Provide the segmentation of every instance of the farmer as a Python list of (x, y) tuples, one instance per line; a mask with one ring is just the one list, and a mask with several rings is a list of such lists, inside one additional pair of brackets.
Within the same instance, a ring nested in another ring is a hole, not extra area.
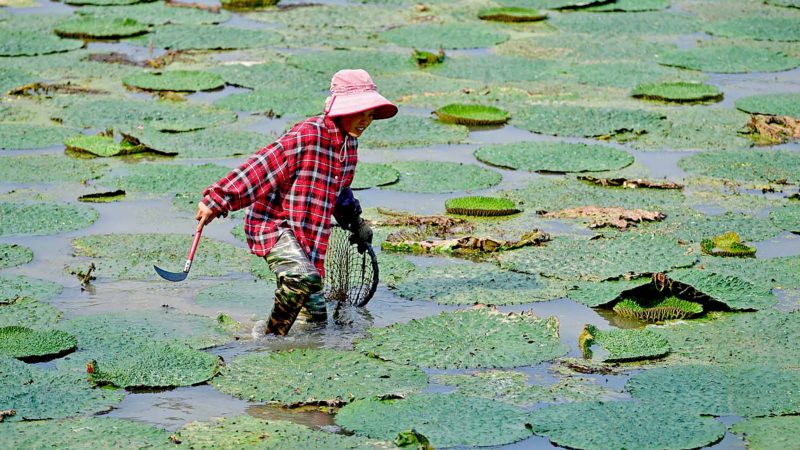
[(362, 253), (372, 238), (372, 231), (360, 216), (361, 209), (350, 188), (357, 162), (357, 140), (373, 120), (389, 119), (397, 113), (397, 107), (379, 94), (369, 74), (361, 69), (340, 71), (333, 75), (323, 114), (311, 117), (296, 124), (276, 141), (260, 150), (236, 169), (206, 189), (197, 209), (198, 230), (216, 217), (250, 206), (243, 226), (251, 252), (265, 258), (270, 270), (276, 274), (277, 284), (273, 308), (268, 322), (258, 320), (253, 329), (254, 338), (269, 333), (283, 336), (288, 332), (301, 310), (306, 321), (327, 321), (326, 303), (322, 293), (325, 257), (330, 231), (332, 213), (340, 226), (353, 232), (352, 238)]

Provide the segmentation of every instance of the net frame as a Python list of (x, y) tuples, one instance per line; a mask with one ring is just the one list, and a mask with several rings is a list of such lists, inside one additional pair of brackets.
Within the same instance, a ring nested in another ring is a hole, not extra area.
[(379, 270), (376, 256), (372, 247), (368, 244), (365, 252), (359, 254), (357, 245), (350, 242), (351, 233), (335, 226), (331, 231), (325, 262), (324, 293), (326, 300), (361, 307), (366, 305), (374, 295), (379, 281)]

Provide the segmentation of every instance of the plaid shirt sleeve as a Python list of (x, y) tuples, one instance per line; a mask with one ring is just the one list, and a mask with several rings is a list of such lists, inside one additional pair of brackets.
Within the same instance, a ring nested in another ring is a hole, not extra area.
[(280, 189), (290, 179), (295, 164), (294, 152), (287, 151), (286, 144), (294, 144), (290, 141), (285, 143), (287, 136), (282, 139), (260, 150), (253, 156), (220, 180), (208, 187), (203, 193), (203, 203), (218, 215), (226, 216), (228, 212), (247, 207), (258, 199), (266, 198), (269, 193)]

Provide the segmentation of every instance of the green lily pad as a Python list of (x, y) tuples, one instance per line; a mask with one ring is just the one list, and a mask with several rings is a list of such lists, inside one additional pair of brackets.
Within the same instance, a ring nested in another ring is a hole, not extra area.
[(720, 178), (746, 181), (763, 182), (786, 182), (794, 184), (800, 183), (800, 153), (787, 151), (753, 150), (732, 150), (725, 151), (702, 152), (691, 156), (685, 157), (678, 161), (678, 166), (689, 173), (705, 175)]
[[(30, 328), (38, 329), (47, 328), (55, 324), (61, 316), (61, 312), (48, 304), (40, 302), (32, 298), (26, 297), (22, 297), (12, 300), (11, 304), (0, 304), (0, 327), (13, 326), (24, 326)], [(42, 302), (48, 299), (42, 298)]]
[(68, 0), (64, 3), (71, 5), (81, 6), (85, 5), (108, 6), (114, 6), (129, 5), (148, 2), (150, 0)]
[(499, 108), (490, 106), (471, 104), (449, 104), (436, 110), (435, 113), (440, 121), (447, 123), (452, 123), (470, 126), (493, 125), (501, 125), (506, 123), (510, 117), (509, 113)]
[(631, 96), (635, 98), (668, 102), (686, 103), (695, 102), (713, 102), (722, 100), (723, 95), (721, 91), (715, 87), (710, 85), (698, 83), (676, 82), (670, 83), (656, 83), (639, 85), (632, 91)]
[(43, 31), (31, 31), (15, 29), (11, 28), (5, 29), (0, 28), (0, 56), (24, 56), (39, 55), (69, 51), (83, 47), (83, 42), (69, 39), (63, 39), (51, 33)]
[(764, 259), (756, 258), (739, 258), (733, 259), (725, 258), (705, 257), (700, 260), (706, 270), (723, 275), (735, 276), (765, 289), (800, 289), (800, 280), (795, 276), (800, 269), (800, 257), (780, 257)]
[(141, 153), (146, 150), (144, 146), (132, 144), (126, 141), (116, 142), (113, 137), (100, 135), (88, 135), (80, 134), (67, 137), (64, 141), (67, 151), (83, 154), (87, 154), (100, 157), (108, 157)]
[[(117, 19), (134, 18), (139, 22), (151, 25), (163, 25), (168, 23), (173, 24), (192, 25), (213, 24), (225, 22), (230, 19), (231, 15), (228, 11), (222, 10), (214, 13), (196, 8), (187, 8), (171, 6), (161, 2), (149, 2), (122, 6), (87, 6), (76, 10), (78, 14)], [(129, 0), (127, 3), (138, 3)]]
[(749, 366), (740, 363), (734, 366), (688, 365), (653, 369), (636, 374), (626, 383), (626, 388), (636, 398), (650, 404), (658, 404), (698, 414), (721, 416), (735, 415), (749, 417), (800, 412), (800, 393), (796, 388), (800, 382), (800, 376), (797, 372), (763, 364)]
[(64, 127), (41, 125), (18, 123), (2, 123), (0, 126), (0, 149), (27, 149), (40, 148), (60, 145), (64, 139), (74, 133), (74, 131)]
[(168, 154), (177, 153), (179, 158), (217, 158), (249, 155), (253, 154), (268, 143), (268, 137), (260, 133), (222, 128), (211, 128), (195, 131), (176, 133), (160, 132), (148, 127), (140, 129), (122, 130), (127, 139), (132, 138), (149, 149)]
[(262, 87), (254, 91), (229, 95), (218, 100), (214, 104), (215, 106), (232, 110), (267, 114), (269, 116), (273, 115), (279, 117), (286, 115), (307, 116), (322, 113), (325, 102), (325, 96), (322, 92), (315, 94), (297, 89), (290, 89), (280, 86), (275, 87)]
[(613, 311), (620, 316), (627, 318), (634, 318), (641, 321), (652, 322), (659, 322), (667, 320), (684, 319), (697, 315), (703, 312), (703, 306), (699, 303), (689, 301), (681, 299), (673, 295), (674, 296), (663, 297), (635, 298), (637, 297), (623, 298), (613, 306)]
[(747, 257), (755, 256), (756, 249), (746, 245), (742, 242), (741, 237), (735, 232), (729, 232), (716, 236), (701, 241), (701, 251), (705, 254), (713, 256), (724, 256)]
[[(0, 357), (0, 402), (5, 408), (16, 409), (16, 415), (5, 418), (9, 421), (52, 419), (91, 414), (109, 410), (123, 399), (124, 393), (111, 390), (94, 388), (86, 379), (85, 374), (72, 373), (42, 369), (11, 358)], [(1, 443), (10, 433), (4, 432), (0, 438)]]
[(291, 87), (301, 90), (307, 89), (312, 90), (324, 90), (330, 83), (330, 74), (322, 74), (297, 68), (281, 62), (269, 61), (265, 63), (252, 65), (234, 64), (223, 65), (209, 70), (223, 78), (226, 83), (237, 86), (255, 89), (266, 87), (276, 88), (281, 87)]
[(462, 446), (479, 446), (502, 445), (522, 440), (532, 435), (528, 415), (524, 410), (493, 400), (462, 396), (457, 394), (426, 394), (413, 396), (400, 400), (382, 400), (374, 398), (357, 401), (342, 408), (336, 416), (337, 424), (348, 430), (377, 439), (392, 440), (400, 432), (412, 428), (428, 438), (435, 448)]
[(695, 33), (701, 31), (701, 23), (697, 17), (686, 14), (663, 11), (655, 11), (653, 12), (639, 12), (631, 14), (599, 14), (587, 12), (564, 14), (552, 18), (548, 21), (559, 29), (583, 33), (593, 33), (603, 36), (610, 34), (651, 35), (674, 35)]
[[(564, 355), (568, 350), (558, 339), (558, 321), (555, 317), (541, 319), (528, 312), (503, 314), (488, 308), (475, 308), (468, 310), (449, 312), (414, 320), (404, 324), (395, 324), (385, 328), (372, 328), (367, 331), (367, 337), (357, 342), (354, 347), (361, 352), (373, 353), (384, 359), (417, 366), (447, 369), (456, 368), (506, 368), (533, 365)], [(445, 353), (440, 349), (449, 349)]]
[(273, 402), (288, 406), (308, 404), (322, 404), (337, 405), (372, 396), (404, 395), (422, 390), (427, 384), (427, 376), (421, 370), (384, 361), (354, 352), (320, 349), (297, 349), (292, 351), (252, 354), (239, 358), (228, 364), (222, 371), (222, 376), (211, 381), (219, 390), (227, 394), (253, 401)]
[(21, 276), (0, 275), (0, 305), (12, 303), (17, 300), (25, 297), (43, 301), (47, 301), (61, 293), (63, 286), (59, 284), (27, 277)]
[(55, 157), (51, 155), (22, 155), (18, 156), (6, 156), (1, 159), (4, 164), (0, 164), (0, 179), (10, 183), (50, 183), (68, 181), (78, 182), (98, 178), (107, 168), (107, 164), (64, 157)]
[(33, 258), (33, 254), (32, 250), (26, 247), (15, 244), (0, 244), (0, 269), (12, 267), (29, 263)]
[(753, 313), (727, 314), (713, 321), (694, 321), (667, 326), (650, 328), (668, 340), (674, 354), (682, 359), (702, 364), (718, 364), (735, 366), (740, 364), (753, 365), (763, 364), (791, 367), (800, 355), (800, 327), (800, 313), (784, 313), (772, 310), (766, 310)]
[[(186, 252), (192, 242), (192, 235), (160, 234), (114, 234), (110, 235), (96, 235), (81, 237), (73, 240), (72, 244), (75, 249), (75, 256), (91, 258), (97, 267), (95, 274), (99, 277), (106, 277), (118, 279), (154, 279), (156, 275), (152, 268), (154, 264), (167, 268), (182, 268), (185, 262)], [(245, 273), (249, 271), (250, 256), (248, 251), (207, 237), (202, 244), (202, 251), (196, 254), (192, 267), (192, 276), (220, 276), (232, 273)]]
[(586, 8), (582, 8), (582, 11), (599, 12), (631, 12), (654, 11), (662, 10), (671, 7), (671, 0), (615, 0), (615, 1), (595, 6), (590, 6)]
[(746, 38), (758, 40), (795, 42), (800, 40), (800, 30), (797, 26), (797, 19), (788, 17), (746, 17), (726, 21), (712, 22), (708, 27), (707, 31), (714, 35), (735, 38)]
[(593, 353), (591, 349), (595, 345), (603, 348), (609, 354), (603, 357), (602, 362), (622, 362), (655, 359), (663, 357), (669, 353), (670, 349), (668, 341), (659, 335), (649, 330), (619, 329), (601, 330), (592, 325), (586, 324), (579, 338), (579, 344), (585, 358), (591, 358)]
[(110, 179), (108, 183), (127, 192), (138, 192), (161, 193), (193, 191), (191, 192), (201, 192), (207, 187), (226, 175), (231, 169), (219, 165), (207, 164), (188, 166), (173, 164), (141, 164), (128, 167), (128, 173), (124, 175)]
[(665, 110), (666, 119), (663, 127), (640, 136), (629, 144), (635, 148), (641, 150), (682, 150), (711, 149), (728, 150), (749, 148), (753, 143), (739, 133), (749, 119), (748, 115), (740, 111), (732, 109), (713, 109), (702, 106), (691, 106), (678, 109)]
[(374, 122), (366, 132), (365, 136), (359, 139), (359, 146), (369, 148), (395, 148), (428, 146), (438, 144), (450, 144), (461, 143), (467, 139), (469, 131), (467, 127), (458, 125), (441, 124), (429, 118), (416, 116), (405, 116), (401, 115), (389, 120)]
[[(0, 95), (5, 95), (9, 90), (38, 81), (40, 79), (25, 71), (10, 67), (0, 68)], [(3, 142), (3, 147), (7, 146), (6, 141), (7, 137), (5, 135), (7, 132), (0, 131), (0, 133), (3, 133), (3, 138), (0, 138), (0, 142)], [(1, 126), (0, 130), (4, 130)], [(10, 134), (10, 138), (14, 134)]]
[(531, 8), (515, 7), (495, 7), (483, 9), (478, 12), (478, 17), (483, 20), (503, 22), (532, 22), (544, 20), (547, 18), (547, 14)]
[[(777, 450), (781, 450), (790, 448), (800, 440), (800, 416), (781, 416), (777, 417), (752, 418), (740, 421), (731, 426), (730, 431), (735, 434), (742, 435), (746, 443), (747, 449)], [(800, 2), (798, 2), (796, 7), (800, 8)], [(767, 3), (777, 3), (773, 1)]]
[(377, 163), (359, 163), (357, 167), (356, 172), (351, 185), (351, 189), (365, 189), (373, 187), (389, 185), (398, 181), (400, 175), (398, 171), (390, 165)]
[(134, 345), (129, 345), (119, 349), (113, 353), (101, 353), (101, 357), (90, 351), (83, 351), (77, 355), (92, 355), (95, 366), (90, 378), (94, 382), (100, 384), (110, 384), (121, 388), (142, 387), (168, 387), (189, 386), (205, 382), (217, 374), (220, 364), (220, 357), (194, 349), (185, 344), (169, 342), (149, 342), (142, 340)]
[(525, 7), (558, 10), (565, 10), (582, 9), (597, 3), (602, 3), (606, 0), (501, 0), (500, 4), (508, 4), (519, 5)]
[(0, 327), (0, 355), (21, 359), (38, 359), (62, 355), (75, 349), (77, 345), (77, 337), (58, 330), (36, 330), (20, 326)]
[(416, 266), (403, 256), (390, 253), (381, 252), (376, 255), (378, 260), (378, 264), (380, 269), (380, 278), (382, 282), (391, 285), (395, 284), (416, 270)]
[(405, 27), (399, 27), (380, 33), (379, 38), (403, 47), (434, 49), (442, 48), (449, 49), (463, 49), (489, 47), (502, 43), (509, 39), (509, 35), (494, 28), (479, 24), (455, 24), (443, 25), (424, 24)]
[(767, 309), (777, 303), (777, 299), (772, 295), (769, 289), (759, 288), (741, 277), (716, 273), (710, 270), (683, 269), (670, 272), (666, 275), (670, 280), (690, 286), (717, 301), (726, 305), (733, 310), (756, 310)]
[(701, 74), (674, 68), (661, 66), (651, 62), (622, 62), (618, 61), (610, 62), (596, 62), (587, 64), (580, 60), (578, 63), (565, 64), (561, 70), (561, 77), (568, 78), (574, 77), (577, 82), (584, 85), (593, 86), (624, 88), (631, 88), (639, 84), (676, 81), (693, 82), (700, 82), (705, 77)]
[(131, 18), (112, 18), (89, 16), (78, 16), (69, 18), (57, 24), (54, 29), (56, 34), (63, 37), (74, 38), (116, 39), (140, 35), (148, 32), (150, 26), (139, 22)]
[(448, 162), (418, 161), (392, 162), (392, 166), (400, 172), (399, 182), (382, 187), (386, 189), (409, 192), (442, 193), (485, 189), (499, 184), (502, 179), (500, 174), (492, 170), (486, 169), (474, 164), (465, 164)]
[(616, 170), (628, 166), (634, 162), (634, 157), (623, 150), (603, 145), (589, 145), (581, 143), (551, 142), (524, 142), (518, 143), (485, 146), (477, 149), (475, 155), (477, 159), (491, 165), (519, 170), (562, 173), (573, 172)]
[(391, 443), (321, 431), (286, 421), (274, 420), (266, 421), (247, 415), (242, 415), (230, 418), (216, 418), (209, 422), (190, 422), (173, 435), (181, 443), (195, 449), (218, 448), (243, 448), (255, 446), (262, 448), (283, 448), (289, 443), (297, 448), (313, 448), (331, 450), (362, 450), (395, 448)]
[(781, 116), (800, 117), (800, 94), (782, 93), (783, 94), (760, 95), (750, 96), (741, 98), (736, 101), (736, 107), (743, 111), (754, 114), (761, 114)]
[(669, 234), (682, 240), (697, 243), (701, 243), (703, 239), (735, 230), (744, 241), (758, 241), (774, 237), (781, 233), (781, 229), (776, 226), (767, 217), (756, 217), (740, 213), (728, 212), (714, 216), (710, 216), (694, 211), (673, 212), (664, 222), (650, 228), (657, 232)]
[(623, 279), (617, 280), (610, 280), (599, 282), (579, 282), (566, 294), (570, 299), (589, 307), (594, 307), (606, 305), (616, 300), (625, 292), (650, 283), (651, 277), (641, 277), (628, 280)]
[(759, 48), (736, 45), (716, 46), (710, 46), (668, 51), (658, 56), (658, 62), (663, 65), (672, 66), (707, 72), (726, 73), (775, 72), (787, 70), (800, 66), (800, 59), (789, 56), (781, 52)]
[(563, 238), (555, 239), (542, 247), (505, 252), (498, 256), (501, 266), (511, 270), (567, 280), (593, 280), (600, 281), (627, 275), (636, 275), (666, 271), (672, 268), (691, 266), (696, 260), (695, 256), (686, 254), (686, 249), (677, 243), (677, 239), (651, 234), (641, 234), (628, 233), (615, 238), (603, 238), (591, 240)]
[(99, 215), (95, 209), (88, 205), (56, 203), (12, 203), (0, 202), (0, 217), (4, 218), (0, 226), (0, 236), (41, 235), (57, 234), (80, 229), (87, 227), (96, 221)]
[(273, 293), (276, 288), (276, 283), (272, 280), (255, 280), (248, 283), (239, 281), (220, 283), (199, 292), (195, 300), (198, 305), (221, 311), (230, 311), (242, 314), (254, 314), (264, 316), (271, 310), (273, 302)]
[(637, 402), (622, 401), (605, 403), (599, 402), (562, 404), (539, 409), (532, 414), (533, 431), (538, 435), (546, 436), (553, 443), (559, 446), (580, 449), (598, 448), (598, 444), (605, 448), (633, 448), (645, 450), (677, 450), (703, 447), (719, 441), (725, 434), (725, 426), (711, 417), (701, 417), (685, 412), (680, 408), (670, 409), (656, 405)]
[[(293, 55), (287, 59), (289, 65), (312, 72), (323, 74), (328, 78), (337, 71), (354, 67), (359, 67), (369, 72), (371, 76), (416, 70), (416, 66), (406, 53), (372, 50), (332, 50), (330, 51), (315, 51)], [(320, 86), (324, 91), (328, 84)]]
[(796, 0), (765, 0), (766, 5), (767, 4), (779, 6), (786, 7), (800, 8), (800, 1)]
[(450, 214), (491, 217), (513, 215), (521, 211), (514, 202), (506, 198), (478, 196), (455, 197), (448, 199), (445, 203), (446, 212)]
[(500, 269), (495, 264), (457, 264), (442, 266), (430, 266), (417, 270), (392, 286), (397, 294), (411, 300), (433, 300), (440, 304), (457, 305), (472, 305), (478, 303), (500, 305), (522, 304), (555, 299), (564, 295), (564, 287), (527, 274), (512, 272)]
[(190, 131), (236, 121), (237, 117), (235, 113), (231, 111), (177, 103), (146, 101), (136, 101), (128, 99), (103, 99), (78, 102), (55, 113), (53, 118), (60, 121), (66, 125), (81, 128), (97, 128), (101, 129), (116, 128), (126, 129), (144, 126), (158, 130), (171, 131)]
[(94, 203), (105, 203), (116, 202), (121, 200), (125, 198), (125, 191), (121, 190), (116, 190), (114, 191), (110, 191), (87, 194), (79, 196), (77, 200), (81, 202)]
[(4, 448), (44, 448), (48, 447), (64, 449), (75, 449), (86, 446), (87, 442), (94, 442), (102, 435), (103, 445), (109, 448), (162, 448), (170, 445), (167, 432), (163, 429), (140, 422), (102, 417), (82, 417), (73, 419), (24, 422), (17, 422), (4, 424), (4, 432), (0, 438), (0, 445)]
[(190, 92), (212, 90), (224, 86), (224, 81), (220, 76), (209, 72), (182, 70), (173, 70), (175, 71), (155, 72), (142, 72), (131, 75), (122, 79), (123, 84), (129, 87), (151, 91), (169, 91)]
[(770, 218), (775, 225), (787, 231), (790, 231), (794, 233), (800, 233), (800, 205), (796, 204), (788, 204), (781, 207), (773, 209), (770, 213)]
[(549, 79), (554, 76), (554, 62), (545, 60), (535, 60), (509, 56), (487, 55), (485, 56), (459, 57), (447, 58), (444, 63), (430, 69), (431, 73), (444, 77), (471, 80), (475, 80), (486, 83), (504, 83), (516, 81), (537, 81)]
[(129, 39), (128, 42), (136, 45), (151, 46), (173, 50), (214, 50), (237, 49), (262, 48), (273, 47), (281, 44), (283, 40), (280, 35), (270, 30), (262, 30), (213, 25), (164, 25), (156, 28), (147, 35)]
[(650, 111), (559, 105), (533, 105), (522, 110), (515, 114), (511, 121), (512, 125), (538, 133), (565, 136), (588, 137), (611, 136), (622, 133), (640, 134), (658, 131), (663, 125), (664, 116)]

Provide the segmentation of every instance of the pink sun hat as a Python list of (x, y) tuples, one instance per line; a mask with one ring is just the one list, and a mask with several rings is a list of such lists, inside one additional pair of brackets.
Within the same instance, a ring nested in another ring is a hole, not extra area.
[(345, 69), (335, 73), (332, 78), (330, 88), (331, 95), (326, 100), (324, 112), (328, 117), (337, 117), (375, 109), (374, 119), (378, 120), (391, 118), (397, 114), (398, 108), (377, 92), (377, 88), (369, 74), (363, 69)]

